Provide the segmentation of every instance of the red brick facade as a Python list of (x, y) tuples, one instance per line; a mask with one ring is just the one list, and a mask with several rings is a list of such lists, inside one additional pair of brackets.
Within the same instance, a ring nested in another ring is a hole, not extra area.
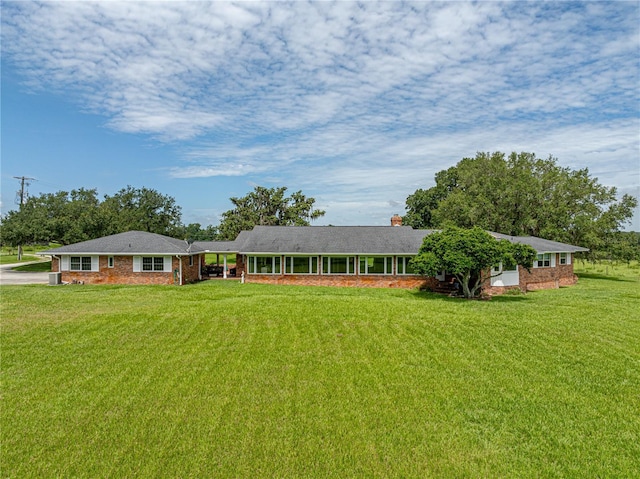
[[(435, 277), (427, 278), (409, 275), (333, 275), (311, 274), (249, 274), (245, 273), (245, 282), (256, 283), (318, 286), (363, 287), (420, 289), (439, 290), (443, 285)], [(519, 289), (524, 292), (542, 289), (551, 289), (575, 284), (578, 280), (573, 271), (573, 264), (559, 265), (559, 255), (556, 255), (556, 267), (531, 268), (529, 273), (525, 268), (519, 267), (519, 285), (513, 286), (491, 286), (488, 279), (482, 291), (490, 295), (498, 295), (510, 290)], [(238, 255), (238, 276), (244, 271), (244, 263), (245, 257)]]
[(340, 275), (296, 274), (277, 275), (261, 274), (253, 274), (245, 276), (245, 282), (268, 284), (300, 285), (311, 286), (365, 287), (384, 288), (424, 289), (437, 287), (438, 281), (434, 278), (426, 278), (417, 276), (403, 275)]
[(576, 283), (578, 279), (573, 270), (573, 264), (563, 265), (558, 265), (557, 262), (555, 267), (535, 268), (531, 268), (530, 273), (525, 269), (521, 269), (520, 276), (520, 288), (524, 291), (530, 291), (540, 289), (549, 289), (572, 285)]
[[(172, 257), (172, 272), (133, 272), (133, 256), (115, 256), (113, 258), (113, 268), (108, 266), (108, 256), (99, 256), (99, 271), (61, 271), (61, 279), (63, 283), (108, 284), (162, 284), (169, 285), (180, 284), (180, 262), (182, 262), (182, 284), (194, 282), (200, 279), (199, 271), (200, 255), (193, 255), (193, 265), (189, 266), (190, 257)], [(60, 271), (58, 257), (53, 257), (52, 262), (52, 271), (56, 272)]]
[[(200, 270), (201, 264), (204, 260), (204, 255), (193, 255), (191, 267), (189, 257), (172, 257), (172, 272), (133, 272), (133, 256), (114, 256), (113, 267), (108, 266), (108, 256), (99, 256), (99, 271), (95, 272), (83, 271), (61, 271), (61, 280), (65, 283), (81, 282), (88, 284), (164, 284), (169, 285), (180, 284), (179, 272), (182, 271), (182, 284), (195, 282), (201, 279)], [(246, 274), (245, 265), (246, 256), (236, 255), (236, 267), (238, 279), (245, 271), (245, 282), (290, 285), (354, 287), (421, 289), (437, 290), (441, 284), (437, 279), (410, 275), (355, 275), (333, 274), (329, 275), (319, 274)], [(524, 268), (519, 267), (519, 286), (491, 286), (488, 279), (483, 289), (486, 294), (495, 295), (516, 289), (527, 291), (556, 288), (576, 284), (577, 278), (573, 271), (573, 264), (559, 265), (559, 255), (556, 255), (555, 267), (531, 268), (529, 272)], [(59, 258), (52, 257), (52, 271), (59, 271)]]
[(528, 272), (526, 268), (519, 267), (519, 285), (502, 287), (490, 286), (488, 279), (482, 290), (490, 295), (501, 294), (510, 290), (532, 291), (546, 289), (555, 289), (560, 287), (573, 285), (577, 283), (578, 277), (574, 274), (573, 263), (573, 255), (569, 255), (571, 263), (563, 265), (559, 264), (560, 255), (556, 253), (555, 263), (555, 267), (547, 267), (531, 268)]

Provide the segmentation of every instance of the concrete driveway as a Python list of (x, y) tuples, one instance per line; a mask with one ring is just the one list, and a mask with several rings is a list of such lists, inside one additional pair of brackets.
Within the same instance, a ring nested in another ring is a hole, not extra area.
[(0, 265), (0, 286), (9, 285), (42, 284), (48, 284), (49, 280), (48, 276), (49, 272), (28, 272), (14, 271), (13, 268), (27, 263), (16, 263), (14, 264)]

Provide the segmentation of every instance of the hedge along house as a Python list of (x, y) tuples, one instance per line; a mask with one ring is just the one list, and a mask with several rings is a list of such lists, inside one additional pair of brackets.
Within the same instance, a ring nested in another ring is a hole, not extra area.
[(38, 253), (52, 256), (52, 272), (59, 273), (59, 279), (53, 283), (130, 284), (176, 284), (180, 285), (201, 279), (201, 266), (205, 254), (195, 246), (184, 241), (157, 234), (138, 231), (130, 231), (61, 247)]
[[(244, 274), (244, 281), (258, 283), (370, 287), (425, 288), (445, 292), (450, 286), (448, 282), (450, 277), (445, 271), (436, 277), (427, 278), (414, 274), (409, 261), (418, 253), (424, 238), (433, 230), (418, 230), (402, 226), (399, 216), (394, 216), (391, 227), (358, 226), (352, 227), (317, 226), (295, 227), (271, 226), (257, 226), (251, 231), (243, 231), (233, 243), (201, 242), (196, 243), (201, 250), (215, 252), (223, 248), (236, 250), (237, 274)], [(576, 283), (577, 279), (573, 271), (573, 254), (587, 249), (534, 237), (515, 237), (494, 233), (490, 233), (497, 238), (531, 245), (539, 254), (531, 270), (519, 267), (508, 270), (497, 264), (492, 272), (492, 278), (483, 285), (483, 290), (489, 294), (498, 294), (510, 289), (532, 290), (554, 288)]]

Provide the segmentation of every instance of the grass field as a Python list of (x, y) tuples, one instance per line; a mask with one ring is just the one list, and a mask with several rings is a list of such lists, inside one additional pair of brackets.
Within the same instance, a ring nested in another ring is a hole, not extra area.
[(183, 287), (83, 286), (19, 286), (1, 288), (2, 401), (0, 474), (4, 477), (609, 477), (640, 477), (640, 283), (633, 277), (614, 277), (588, 272), (575, 287), (495, 298), (491, 301), (465, 301), (411, 291), (289, 287), (213, 281)]
[(23, 256), (21, 261), (18, 260), (17, 252), (17, 248), (5, 247), (0, 248), (0, 264), (9, 264), (30, 261), (40, 261), (44, 259), (40, 256), (36, 255), (37, 252), (59, 246), (59, 245), (53, 243), (49, 246), (33, 246), (31, 245), (23, 247)]

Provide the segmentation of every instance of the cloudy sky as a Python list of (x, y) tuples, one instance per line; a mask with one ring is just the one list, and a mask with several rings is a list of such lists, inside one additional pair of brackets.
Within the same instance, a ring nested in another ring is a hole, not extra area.
[[(86, 187), (111, 195), (127, 185), (152, 188), (174, 197), (183, 210), (184, 223), (218, 224), (220, 214), (231, 208), (229, 197), (246, 195), (255, 186), (285, 186), (313, 197), (328, 214), (314, 224), (354, 225), (386, 225), (393, 213), (403, 214), (406, 197), (417, 189), (434, 186), (434, 174), (479, 151), (526, 151), (558, 158), (559, 164), (574, 169), (588, 167), (592, 175), (623, 193), (640, 194), (640, 5), (638, 1), (588, 2), (286, 2), (2, 2), (2, 212), (15, 208), (16, 176), (34, 177), (28, 192), (35, 194)], [(640, 213), (631, 227), (640, 231)]]

